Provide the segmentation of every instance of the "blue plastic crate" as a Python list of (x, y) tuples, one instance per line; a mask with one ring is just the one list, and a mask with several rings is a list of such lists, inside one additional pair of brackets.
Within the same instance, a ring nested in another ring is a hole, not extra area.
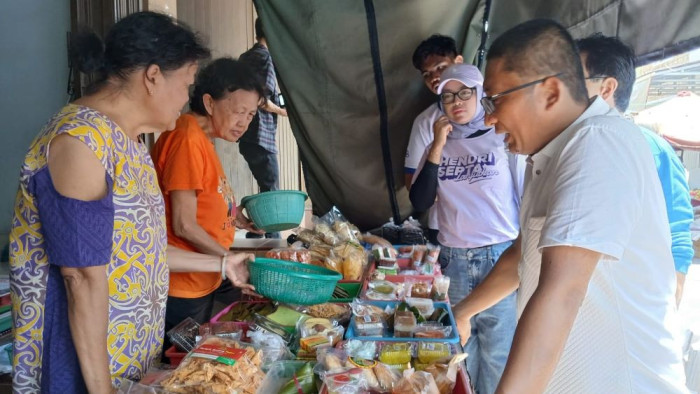
[[(380, 337), (376, 336), (359, 336), (355, 334), (355, 324), (352, 318), (345, 336), (346, 339), (359, 339), (371, 341), (400, 342), (436, 342), (451, 343), (455, 344), (459, 343), (459, 335), (453, 314), (449, 303), (436, 301), (434, 304), (435, 308), (443, 308), (448, 311), (450, 323), (452, 328), (451, 334), (445, 338), (397, 338), (393, 337), (393, 331), (385, 329), (384, 335)], [(401, 301), (363, 301), (369, 304), (374, 305), (383, 309), (390, 305), (395, 309)]]

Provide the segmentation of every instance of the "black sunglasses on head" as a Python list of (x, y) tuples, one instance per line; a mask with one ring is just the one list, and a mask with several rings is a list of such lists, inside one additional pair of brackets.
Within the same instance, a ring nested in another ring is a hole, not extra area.
[(541, 83), (550, 78), (555, 77), (559, 77), (565, 73), (561, 72), (556, 74), (552, 75), (530, 82), (523, 84), (499, 93), (481, 98), (481, 102), (482, 106), (487, 114), (492, 114), (495, 110), (495, 100), (506, 95), (525, 88)]

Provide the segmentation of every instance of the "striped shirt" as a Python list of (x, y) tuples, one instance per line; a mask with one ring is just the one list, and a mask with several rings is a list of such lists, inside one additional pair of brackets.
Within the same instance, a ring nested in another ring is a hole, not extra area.
[[(253, 70), (257, 71), (261, 79), (265, 81), (266, 98), (275, 104), (279, 105), (277, 90), (276, 76), (271, 56), (267, 48), (257, 42), (252, 48), (242, 54), (239, 58), (239, 60), (249, 65)], [(275, 139), (277, 124), (277, 115), (262, 109), (259, 109), (254, 119), (250, 124), (246, 133), (241, 137), (240, 141), (259, 145), (271, 153), (277, 153), (277, 149)]]

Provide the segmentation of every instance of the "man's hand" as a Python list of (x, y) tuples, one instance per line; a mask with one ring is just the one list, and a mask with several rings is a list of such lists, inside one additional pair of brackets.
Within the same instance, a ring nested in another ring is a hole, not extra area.
[(278, 115), (285, 117), (287, 117), (288, 116), (287, 111), (285, 108), (280, 108), (280, 112), (279, 110)]
[(225, 268), (227, 277), (235, 287), (241, 288), (243, 293), (251, 295), (256, 295), (254, 286), (248, 283), (249, 279), (248, 262), (255, 260), (255, 255), (251, 253), (238, 253), (229, 255), (226, 258), (226, 266)]
[(440, 116), (434, 124), (433, 128), (434, 136), (434, 145), (437, 145), (441, 147), (445, 145), (447, 137), (452, 131), (453, 128), (448, 118), (444, 115)]
[(235, 226), (240, 229), (246, 230), (253, 233), (258, 234), (265, 234), (265, 231), (257, 228), (251, 220), (243, 214), (243, 206), (237, 208), (237, 211), (235, 221)]

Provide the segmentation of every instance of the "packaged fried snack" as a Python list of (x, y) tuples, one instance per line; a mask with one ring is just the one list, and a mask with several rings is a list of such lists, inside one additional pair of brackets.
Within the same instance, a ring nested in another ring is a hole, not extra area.
[(440, 394), (440, 393), (433, 376), (429, 373), (421, 371), (415, 371), (412, 369), (408, 369), (403, 372), (403, 376), (393, 388), (392, 393), (399, 394)]
[(314, 243), (315, 240), (316, 242), (316, 233), (312, 230), (308, 229), (304, 229), (299, 232), (298, 232), (297, 236), (299, 240), (306, 244), (310, 244)]
[(373, 371), (378, 381), (379, 387), (382, 391), (390, 392), (398, 382), (401, 378), (401, 373), (397, 370), (391, 368), (385, 364), (381, 363), (378, 363), (374, 366)]
[(346, 280), (359, 280), (362, 276), (367, 259), (367, 257), (363, 248), (357, 244), (350, 242), (345, 242), (345, 243), (334, 248), (333, 251), (335, 255), (340, 257), (341, 261), (343, 277)]
[(430, 373), (433, 377), (440, 393), (441, 394), (447, 394), (452, 393), (456, 385), (457, 373), (460, 367), (460, 363), (467, 357), (467, 354), (463, 353), (454, 356), (448, 365), (442, 364), (433, 364), (426, 367), (424, 371)]
[(351, 313), (350, 307), (345, 304), (324, 303), (303, 308), (307, 314), (313, 317), (331, 319), (339, 321), (344, 321), (348, 320)]
[(362, 236), (358, 229), (353, 225), (345, 221), (335, 221), (332, 226), (333, 229), (339, 237), (341, 241), (359, 243), (359, 238), (363, 237)]
[(342, 242), (339, 236), (333, 231), (329, 225), (321, 221), (317, 221), (316, 225), (314, 230), (321, 239), (327, 244), (332, 246), (336, 246)]
[(204, 339), (197, 346), (168, 378), (161, 383), (164, 388), (170, 392), (190, 394), (209, 393), (229, 393), (234, 392), (254, 394), (261, 384), (265, 376), (260, 367), (262, 356), (262, 351), (229, 339), (212, 336)]
[(298, 248), (275, 248), (277, 249), (272, 249), (266, 252), (265, 257), (295, 262), (303, 263), (307, 264), (311, 262), (311, 254), (310, 250), (306, 249)]

